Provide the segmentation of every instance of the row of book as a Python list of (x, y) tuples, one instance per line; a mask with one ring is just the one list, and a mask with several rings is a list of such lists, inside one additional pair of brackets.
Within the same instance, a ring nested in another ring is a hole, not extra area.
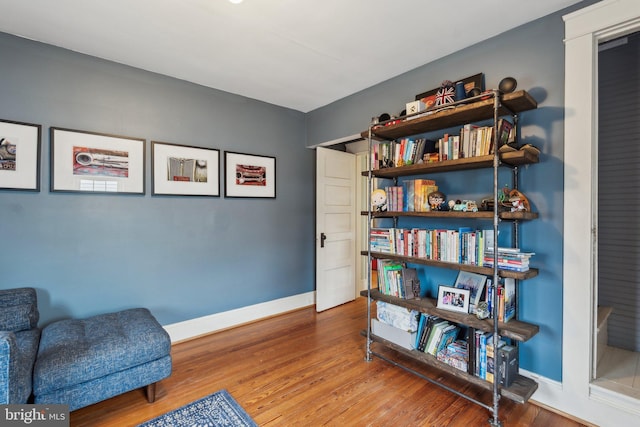
[(388, 186), (384, 188), (387, 196), (387, 210), (395, 212), (409, 211), (410, 212), (425, 212), (430, 210), (428, 198), (429, 194), (438, 190), (435, 180), (425, 179), (416, 179), (404, 181), (401, 186)]
[[(470, 265), (492, 267), (494, 262), (494, 249), (490, 243), (493, 235), (493, 230), (479, 230), (468, 227), (461, 227), (457, 229), (450, 229), (388, 228), (376, 227), (370, 229), (370, 246), (372, 252), (390, 254)], [(508, 248), (498, 247), (498, 267), (501, 269), (522, 272), (528, 271), (530, 267), (530, 258), (536, 253), (530, 252), (523, 252), (517, 248)]]
[[(479, 126), (471, 124), (465, 124), (457, 135), (447, 134), (435, 141), (421, 137), (417, 138), (403, 138), (392, 141), (380, 142), (372, 146), (371, 161), (372, 170), (393, 167), (398, 167), (425, 162), (449, 160), (488, 155), (494, 152), (493, 126)], [(503, 118), (498, 121), (498, 147), (515, 139), (513, 123)]]
[(461, 328), (457, 325), (446, 320), (433, 315), (429, 315), (421, 312), (416, 335), (415, 350), (435, 356), (458, 338)]
[(436, 356), (438, 360), (451, 366), (459, 370), (466, 372), (468, 371), (468, 344), (466, 340), (461, 340), (459, 339), (449, 344), (443, 351), (439, 352)]
[(468, 328), (442, 318), (377, 300), (377, 318), (371, 321), (372, 333), (410, 350), (428, 354), (449, 365), (489, 382), (498, 381), (504, 386), (509, 387), (518, 375), (518, 349), (510, 343), (508, 339), (499, 337), (497, 351), (494, 348), (493, 333)]
[(420, 296), (420, 282), (417, 275), (417, 270), (414, 268), (408, 268), (402, 263), (393, 260), (377, 259), (377, 278), (378, 290), (383, 294), (404, 299), (412, 299)]
[[(436, 145), (438, 149), (438, 160), (452, 160), (471, 157), (482, 156), (493, 154), (494, 150), (493, 126), (480, 126), (469, 124), (465, 124), (458, 135), (454, 135), (446, 134), (437, 141)], [(511, 122), (505, 119), (500, 119), (498, 123), (498, 137), (500, 146), (514, 139), (514, 128)]]
[(415, 164), (423, 161), (424, 153), (435, 152), (435, 142), (424, 138), (404, 138), (397, 140), (380, 142), (372, 146), (371, 159), (371, 170)]
[[(479, 302), (486, 302), (489, 318), (493, 318), (493, 296), (496, 292), (497, 313), (498, 321), (506, 323), (516, 316), (516, 281), (512, 278), (502, 278), (497, 287), (493, 285), (493, 278), (481, 274), (464, 271), (460, 271), (452, 287), (469, 290), (469, 314), (476, 314)], [(418, 277), (417, 269), (408, 267), (402, 262), (385, 259), (377, 259), (377, 286), (379, 293), (403, 299), (421, 298), (420, 281)]]
[[(536, 253), (528, 252), (522, 252), (516, 248), (498, 248), (498, 267), (501, 269), (522, 272), (529, 271), (529, 264), (530, 258)], [(489, 267), (493, 267), (495, 257), (493, 248), (487, 248), (484, 253), (483, 261), (483, 265)]]
[(473, 338), (475, 341), (473, 347), (473, 353), (470, 358), (474, 362), (470, 367), (469, 373), (473, 374), (480, 378), (492, 383), (497, 380), (500, 385), (507, 387), (511, 386), (515, 380), (519, 370), (518, 352), (516, 347), (507, 343), (506, 339), (498, 338), (497, 351), (494, 347), (494, 337), (492, 332), (485, 332), (476, 330)]
[(391, 254), (472, 265), (483, 265), (485, 246), (485, 230), (475, 230), (469, 227), (463, 227), (455, 230), (449, 229), (423, 229), (413, 228), (409, 229), (397, 228), (371, 228), (370, 233), (370, 242), (372, 252)]
[(497, 311), (498, 321), (506, 323), (515, 318), (516, 304), (516, 283), (514, 278), (505, 278), (498, 284), (497, 288), (491, 284), (492, 280), (488, 278), (484, 299), (487, 303), (490, 316), (489, 318), (493, 318), (493, 293), (497, 291)]
[(498, 350), (494, 350), (493, 332), (476, 331), (470, 338), (475, 341), (470, 344), (464, 339), (465, 330), (456, 324), (432, 315), (421, 313), (416, 335), (415, 350), (433, 355), (442, 362), (492, 383), (497, 380), (502, 386), (510, 387), (518, 374), (518, 353), (516, 347), (507, 343), (506, 339), (499, 338), (498, 343)]

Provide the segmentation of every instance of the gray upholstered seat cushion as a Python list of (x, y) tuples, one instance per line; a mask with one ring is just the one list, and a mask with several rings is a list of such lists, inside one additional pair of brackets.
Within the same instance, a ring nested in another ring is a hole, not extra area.
[(33, 389), (36, 396), (97, 379), (158, 359), (166, 357), (170, 352), (170, 337), (147, 309), (137, 308), (114, 313), (95, 316), (84, 320), (64, 320), (52, 323), (43, 329), (38, 356), (35, 364)]
[(32, 375), (34, 363), (38, 349), (40, 330), (35, 328), (19, 332), (12, 332), (0, 331), (0, 358), (5, 358), (0, 365), (7, 369), (0, 369), (0, 402), (4, 404), (9, 403), (26, 403), (32, 392)]
[(36, 328), (39, 318), (39, 313), (37, 307), (37, 296), (34, 288), (15, 288), (0, 291), (0, 330), (5, 331), (17, 332)]
[(26, 287), (0, 290), (0, 404), (19, 404), (26, 403), (32, 393), (32, 381), (33, 365), (38, 349), (40, 331), (37, 327), (39, 316), (37, 305), (37, 295), (35, 289)]

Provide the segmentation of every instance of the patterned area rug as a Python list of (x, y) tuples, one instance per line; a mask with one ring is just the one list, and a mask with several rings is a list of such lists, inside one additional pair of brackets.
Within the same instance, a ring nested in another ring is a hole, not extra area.
[(139, 425), (138, 427), (217, 427), (221, 426), (230, 427), (257, 427), (257, 425), (251, 418), (226, 390), (222, 390), (168, 413)]

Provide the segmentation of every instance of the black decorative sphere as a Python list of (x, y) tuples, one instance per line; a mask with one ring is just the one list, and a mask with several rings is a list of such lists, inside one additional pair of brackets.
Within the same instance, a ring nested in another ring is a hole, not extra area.
[(500, 81), (498, 89), (503, 93), (509, 93), (513, 92), (516, 88), (517, 86), (517, 82), (515, 78), (511, 77), (506, 77)]

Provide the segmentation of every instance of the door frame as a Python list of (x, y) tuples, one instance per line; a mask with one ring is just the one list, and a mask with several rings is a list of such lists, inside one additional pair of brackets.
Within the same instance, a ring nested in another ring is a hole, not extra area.
[[(362, 263), (359, 256), (362, 244), (363, 234), (366, 230), (362, 229), (360, 219), (360, 208), (362, 203), (366, 203), (367, 199), (366, 193), (363, 193), (360, 184), (360, 171), (359, 171), (361, 156), (365, 151), (368, 157), (368, 143), (359, 133), (312, 145), (307, 147), (314, 150), (319, 147), (329, 147), (337, 145), (345, 145), (346, 151), (356, 156), (355, 166), (357, 175), (356, 182), (356, 210), (355, 214), (357, 219), (356, 222), (355, 251), (354, 256), (356, 260), (355, 265), (356, 270), (355, 274), (354, 293), (355, 298), (360, 297), (360, 290), (363, 285), (366, 287), (366, 281), (368, 276), (362, 277)], [(317, 217), (313, 220), (317, 225)], [(317, 295), (315, 299), (317, 302)]]
[(640, 29), (640, 3), (635, 0), (606, 0), (564, 16), (565, 26), (565, 85), (564, 162), (563, 305), (563, 332), (562, 381), (561, 390), (542, 390), (533, 397), (560, 410), (602, 425), (632, 425), (640, 414), (638, 401), (603, 389), (591, 384), (597, 309), (596, 275), (597, 175), (594, 171), (597, 165), (598, 122), (597, 109), (597, 51), (600, 43)]

